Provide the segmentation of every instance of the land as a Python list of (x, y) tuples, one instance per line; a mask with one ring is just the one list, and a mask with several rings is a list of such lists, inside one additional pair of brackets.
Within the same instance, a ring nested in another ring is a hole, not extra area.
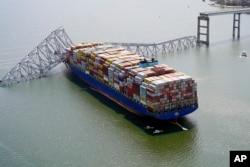
[(209, 0), (215, 3), (211, 4), (212, 6), (216, 6), (220, 5), (218, 6), (231, 7), (250, 7), (250, 0)]

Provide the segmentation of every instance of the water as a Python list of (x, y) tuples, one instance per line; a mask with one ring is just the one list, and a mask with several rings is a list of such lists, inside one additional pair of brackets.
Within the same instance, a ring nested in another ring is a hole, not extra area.
[[(249, 150), (250, 127), (248, 119), (250, 115), (249, 73), (250, 65), (250, 58), (239, 58), (241, 51), (245, 50), (249, 53), (250, 36), (249, 27), (250, 29), (249, 15), (241, 15), (241, 40), (232, 40), (232, 15), (210, 17), (211, 33), (210, 39), (211, 43), (210, 47), (195, 48), (167, 56), (158, 56), (159, 61), (166, 64), (195, 78), (198, 83), (199, 109), (194, 113), (180, 120), (181, 124), (190, 130), (184, 132), (177, 126), (167, 123), (149, 123), (150, 120), (143, 119), (131, 114), (95, 92), (83, 84), (62, 66), (52, 71), (48, 77), (25, 83), (17, 84), (7, 88), (0, 88), (0, 166), (125, 166), (229, 166), (229, 150)], [(2, 76), (53, 30), (62, 25), (75, 43), (85, 41), (146, 42), (159, 42), (190, 35), (196, 35), (197, 19), (199, 12), (216, 10), (220, 9), (211, 7), (206, 2), (191, 0), (183, 1), (177, 0), (161, 1), (120, 1), (108, 0), (100, 2), (94, 1), (36, 1), (27, 0), (18, 2), (14, 0), (6, 2), (0, 0), (0, 75)], [(166, 131), (161, 135), (152, 135), (152, 131), (143, 129), (147, 125), (153, 125)]]

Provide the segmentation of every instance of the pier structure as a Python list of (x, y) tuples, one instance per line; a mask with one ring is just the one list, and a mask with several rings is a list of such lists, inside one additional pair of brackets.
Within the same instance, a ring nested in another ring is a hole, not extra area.
[[(201, 44), (203, 43), (207, 45), (208, 46), (210, 41), (209, 40), (209, 27), (210, 21), (209, 16), (215, 16), (229, 14), (233, 14), (233, 32), (232, 34), (233, 38), (237, 36), (237, 38), (240, 38), (240, 18), (241, 14), (248, 13), (250, 13), (250, 8), (244, 8), (246, 9), (228, 10), (224, 10), (208, 12), (201, 12), (199, 16), (198, 15), (197, 33), (197, 44)], [(202, 39), (202, 37), (204, 38), (206, 39)]]

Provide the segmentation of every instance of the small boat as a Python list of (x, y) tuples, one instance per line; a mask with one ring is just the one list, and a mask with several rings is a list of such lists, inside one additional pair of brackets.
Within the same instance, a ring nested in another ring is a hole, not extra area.
[(241, 56), (242, 57), (247, 57), (247, 52), (246, 51), (242, 51)]
[(157, 129), (152, 133), (154, 134), (158, 134), (163, 133), (163, 130), (157, 130)]
[(147, 125), (149, 126), (147, 126), (143, 128), (149, 130), (150, 129), (154, 129), (154, 127)]

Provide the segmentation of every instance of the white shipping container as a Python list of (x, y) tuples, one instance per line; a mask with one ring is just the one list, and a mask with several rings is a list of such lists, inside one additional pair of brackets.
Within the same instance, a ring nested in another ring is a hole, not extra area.
[(110, 78), (113, 78), (114, 69), (113, 69), (109, 67), (108, 70), (108, 74)]
[(97, 54), (98, 59), (99, 58), (104, 57), (107, 55), (100, 53), (102, 54)]
[(142, 86), (143, 86), (147, 88), (149, 84), (148, 84), (144, 82), (142, 82)]
[(137, 101), (140, 101), (140, 97), (138, 95), (134, 94), (133, 95), (133, 99)]
[(86, 62), (82, 61), (81, 64), (82, 70), (85, 71), (86, 69)]
[(109, 80), (108, 76), (106, 74), (105, 76), (104, 74), (103, 79), (108, 82)]
[(135, 77), (135, 82), (139, 84), (141, 84), (143, 82), (143, 78), (141, 78), (138, 76)]
[(186, 82), (192, 79), (191, 77), (187, 75), (182, 75), (184, 76), (180, 76), (178, 77), (181, 81), (182, 82)]
[(95, 51), (95, 48), (86, 48), (85, 51), (85, 53), (90, 54), (91, 54), (91, 52)]
[(114, 83), (114, 87), (116, 90), (120, 90), (119, 83), (115, 82)]
[(137, 76), (144, 79), (144, 78), (148, 76), (143, 72), (139, 72), (138, 74), (137, 72)]
[(95, 62), (99, 64), (100, 62), (100, 57), (95, 57)]
[(114, 69), (115, 69), (116, 65), (115, 64), (111, 64), (109, 68)]
[(119, 73), (119, 72), (123, 71), (118, 67), (115, 67), (115, 71)]
[(134, 81), (130, 78), (127, 78), (127, 84), (131, 86), (132, 86), (133, 82)]
[(126, 83), (121, 81), (119, 81), (119, 85), (121, 86), (125, 86)]

